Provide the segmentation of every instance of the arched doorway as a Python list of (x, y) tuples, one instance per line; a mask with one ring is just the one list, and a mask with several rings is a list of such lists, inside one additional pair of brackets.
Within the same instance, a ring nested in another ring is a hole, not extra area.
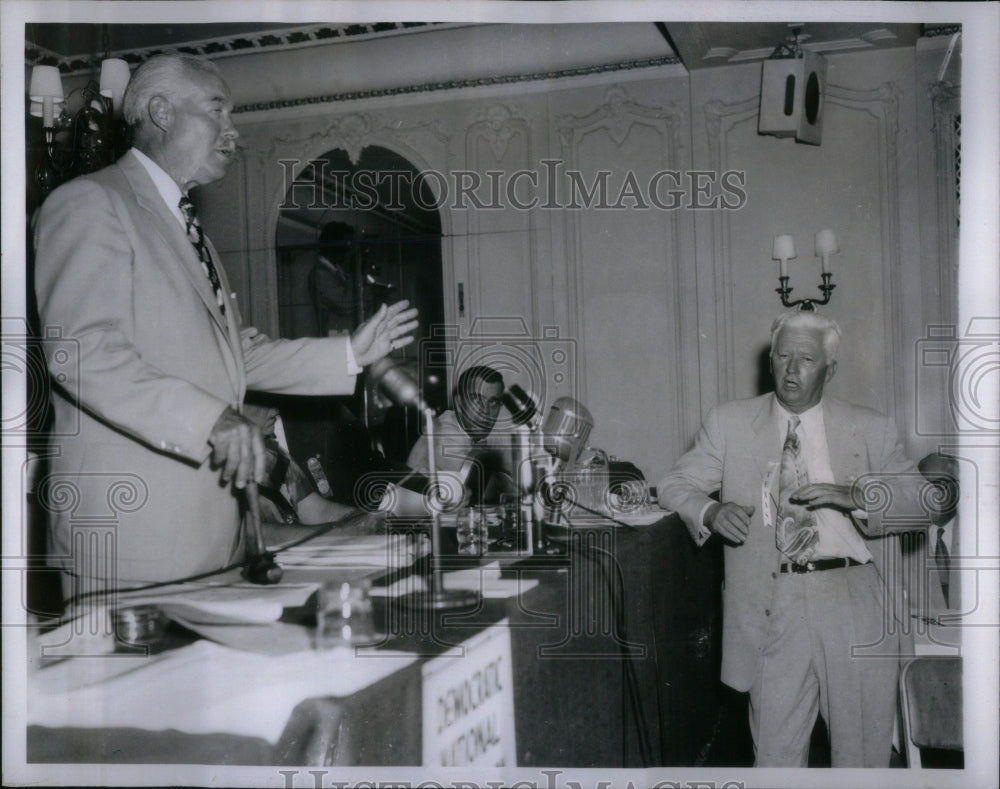
[[(395, 151), (369, 145), (353, 163), (346, 152), (336, 148), (309, 162), (289, 189), (279, 215), (275, 239), (280, 337), (292, 338), (347, 333), (376, 311), (380, 304), (406, 299), (421, 313), (416, 343), (393, 354), (420, 376), (425, 398), (438, 408), (446, 404), (444, 353), (436, 353), (430, 340), (432, 327), (444, 323), (441, 239), (441, 223), (433, 194), (415, 166)], [(420, 428), (416, 411), (397, 408), (377, 395), (371, 382), (364, 378), (351, 398), (285, 398), (279, 403), (291, 452), (299, 461), (318, 455), (330, 480), (335, 498), (348, 500), (357, 477), (383, 463), (402, 463)]]

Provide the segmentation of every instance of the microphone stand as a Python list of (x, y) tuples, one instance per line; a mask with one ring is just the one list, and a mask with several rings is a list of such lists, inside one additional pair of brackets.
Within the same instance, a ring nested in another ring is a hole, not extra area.
[(554, 458), (549, 458), (544, 475), (540, 484), (542, 509), (542, 515), (536, 526), (536, 540), (533, 552), (537, 555), (555, 556), (564, 554), (565, 550), (559, 545), (549, 541), (547, 535), (547, 527), (558, 522), (558, 516), (560, 509), (559, 501), (547, 501), (547, 499), (553, 497), (557, 484), (555, 462)]
[(244, 578), (255, 584), (270, 585), (279, 583), (283, 576), (283, 569), (275, 562), (275, 554), (267, 550), (261, 527), (259, 493), (256, 481), (249, 480), (243, 490), (247, 506), (245, 526), (247, 545), (243, 571)]
[[(446, 589), (443, 582), (441, 527), (440, 522), (440, 511), (436, 501), (431, 500), (431, 558), (430, 587), (426, 594), (417, 593), (415, 603), (420, 607), (433, 610), (450, 610), (477, 607), (481, 604), (482, 597), (478, 590)], [(434, 413), (432, 409), (426, 407), (423, 412), (425, 417), (425, 432), (428, 442), (428, 455), (429, 477), (431, 484), (430, 496), (437, 499), (439, 489), (436, 465), (436, 446), (433, 421)]]

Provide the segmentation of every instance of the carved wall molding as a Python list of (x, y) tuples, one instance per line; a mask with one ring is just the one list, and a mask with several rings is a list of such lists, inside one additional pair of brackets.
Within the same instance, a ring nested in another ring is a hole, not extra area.
[[(736, 397), (732, 370), (736, 369), (733, 309), (734, 280), (728, 211), (714, 211), (710, 213), (713, 255), (714, 259), (722, 261), (722, 265), (713, 267), (714, 273), (715, 334), (720, 344), (716, 356), (718, 390), (715, 402), (729, 401)], [(738, 124), (744, 122), (758, 113), (760, 97), (755, 96), (736, 102), (726, 102), (714, 99), (703, 104), (702, 110), (705, 120), (710, 166), (715, 172), (724, 172), (730, 169), (725, 141), (730, 131)]]
[(511, 139), (520, 134), (528, 135), (528, 123), (522, 106), (497, 103), (481, 109), (474, 117), (467, 130), (467, 140), (471, 141), (477, 138), (485, 139), (490, 146), (495, 158), (499, 162), (504, 159)]
[(573, 148), (584, 136), (597, 129), (604, 129), (619, 148), (635, 124), (639, 123), (669, 132), (675, 144), (677, 131), (672, 121), (679, 112), (677, 102), (670, 102), (663, 107), (652, 107), (639, 104), (631, 100), (623, 86), (614, 86), (605, 93), (605, 103), (586, 116), (580, 117), (568, 115), (558, 116), (556, 123), (563, 151)]
[(428, 134), (447, 147), (450, 138), (438, 120), (407, 125), (391, 122), (384, 115), (367, 112), (355, 112), (338, 117), (322, 128), (307, 134), (293, 135), (274, 135), (269, 137), (269, 145), (258, 153), (264, 157), (272, 157), (277, 152), (291, 149), (328, 150), (338, 147), (346, 151), (351, 162), (356, 165), (363, 150), (371, 145), (381, 145), (387, 141), (413, 148), (413, 137), (422, 134)]
[[(612, 86), (604, 95), (604, 103), (585, 116), (561, 115), (554, 119), (566, 170), (579, 170), (582, 164), (579, 151), (582, 142), (590, 133), (603, 132), (619, 147), (624, 143), (633, 127), (639, 125), (654, 129), (661, 139), (660, 165), (663, 170), (676, 165), (680, 143), (680, 128), (683, 112), (680, 102), (670, 100), (661, 106), (650, 106), (636, 103), (622, 86)], [(584, 337), (586, 312), (580, 269), (582, 258), (582, 226), (580, 209), (561, 212), (565, 218), (565, 263), (568, 310), (567, 319), (570, 337)], [(682, 293), (680, 278), (680, 237), (678, 211), (666, 211), (668, 251), (665, 255), (665, 269), (671, 290), (678, 295)], [(689, 405), (685, 387), (678, 387), (674, 401), (673, 425), (676, 432), (685, 423), (686, 410)], [(578, 390), (582, 399), (586, 401), (586, 356), (581, 354), (578, 361)], [(683, 337), (680, 311), (675, 312), (675, 337)], [(681, 369), (675, 360), (669, 360), (672, 369)], [(678, 434), (671, 439), (683, 440)]]
[[(465, 133), (464, 167), (479, 174), (495, 171), (502, 162), (505, 173), (529, 169), (532, 165), (533, 143), (531, 125), (521, 104), (496, 102), (481, 106), (468, 120)], [(469, 315), (481, 315), (484, 305), (489, 303), (488, 294), (484, 293), (480, 273), (483, 269), (481, 234), (493, 231), (505, 231), (511, 228), (511, 213), (483, 212), (473, 210), (466, 213), (468, 240)], [(526, 231), (524, 255), (528, 283), (526, 300), (522, 303), (525, 313), (518, 316), (536, 332), (538, 326), (536, 254), (535, 247), (535, 216), (533, 211), (515, 212), (517, 230)], [(489, 148), (489, 154), (480, 155), (481, 144), (484, 140)], [(491, 155), (494, 161), (482, 161)]]
[(827, 102), (860, 112), (865, 112), (875, 119), (878, 125), (877, 141), (878, 145), (879, 181), (882, 187), (879, 191), (883, 293), (883, 314), (889, 340), (884, 347), (883, 367), (885, 371), (886, 403), (891, 405), (894, 414), (902, 415), (908, 412), (904, 394), (905, 388), (897, 383), (897, 379), (905, 375), (903, 361), (905, 354), (902, 283), (903, 274), (900, 256), (898, 178), (898, 122), (900, 87), (893, 82), (887, 82), (871, 90), (862, 91), (831, 85), (827, 88)]
[(960, 86), (947, 82), (937, 82), (930, 89), (932, 103), (937, 195), (938, 227), (938, 272), (939, 314), (957, 322), (958, 316), (958, 252), (960, 209), (960, 185), (961, 99)]

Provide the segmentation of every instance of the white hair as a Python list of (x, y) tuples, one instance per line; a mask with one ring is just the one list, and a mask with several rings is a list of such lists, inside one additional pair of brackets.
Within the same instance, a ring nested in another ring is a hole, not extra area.
[(771, 329), (771, 351), (773, 352), (779, 333), (784, 327), (813, 329), (822, 332), (822, 343), (827, 362), (830, 363), (836, 360), (842, 333), (838, 324), (831, 319), (812, 311), (795, 310), (783, 313), (774, 320)]
[(200, 75), (210, 75), (222, 79), (219, 69), (213, 62), (197, 56), (181, 53), (155, 55), (140, 65), (133, 75), (126, 89), (123, 99), (123, 117), (137, 134), (147, 119), (147, 108), (150, 100), (156, 95), (160, 95), (174, 102), (183, 97), (185, 83)]

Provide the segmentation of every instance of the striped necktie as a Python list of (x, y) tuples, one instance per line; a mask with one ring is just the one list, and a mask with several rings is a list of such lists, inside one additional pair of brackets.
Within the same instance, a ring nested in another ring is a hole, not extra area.
[(819, 539), (815, 514), (801, 505), (789, 502), (790, 494), (810, 481), (805, 462), (801, 455), (801, 447), (797, 429), (800, 423), (799, 417), (791, 416), (780, 462), (778, 509), (775, 528), (776, 546), (780, 551), (798, 564), (804, 564), (810, 560)]
[(224, 296), (220, 280), (209, 250), (199, 221), (196, 215), (194, 205), (186, 195), (182, 195), (179, 203), (179, 207), (185, 220), (188, 239), (194, 247), (202, 264), (203, 269), (214, 291), (217, 303), (222, 314), (226, 313)]

